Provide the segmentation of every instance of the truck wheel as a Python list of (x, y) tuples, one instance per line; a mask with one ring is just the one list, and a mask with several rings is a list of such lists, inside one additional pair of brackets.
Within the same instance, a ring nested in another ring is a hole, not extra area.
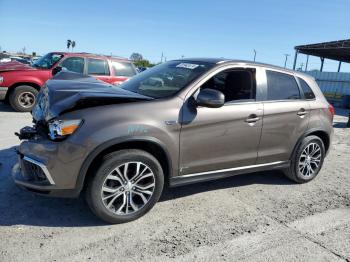
[(314, 179), (318, 174), (323, 164), (325, 155), (325, 149), (323, 141), (317, 136), (312, 135), (304, 138), (298, 147), (293, 156), (291, 160), (291, 164), (289, 168), (284, 170), (285, 175), (290, 179), (298, 183), (305, 183), (310, 181)]
[(11, 106), (15, 111), (22, 112), (30, 112), (33, 107), (35, 103), (38, 92), (34, 87), (26, 85), (20, 85), (22, 86), (18, 86), (10, 93), (9, 97), (9, 101)]
[(131, 149), (129, 150), (122, 150), (106, 155), (103, 159), (101, 165), (90, 179), (87, 186), (86, 195), (87, 202), (94, 214), (103, 220), (109, 223), (123, 223), (135, 220), (148, 212), (160, 198), (163, 189), (164, 181), (164, 177), (162, 168), (157, 159), (150, 154), (141, 150)]

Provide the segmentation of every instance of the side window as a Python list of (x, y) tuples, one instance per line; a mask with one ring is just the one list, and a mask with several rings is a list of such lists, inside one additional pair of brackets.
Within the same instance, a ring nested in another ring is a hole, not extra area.
[(256, 96), (255, 69), (250, 70), (234, 70), (224, 71), (219, 73), (213, 77), (203, 84), (201, 88), (208, 88), (217, 90), (222, 92), (225, 96), (225, 103), (236, 101), (245, 100), (255, 100)]
[(108, 64), (106, 60), (88, 58), (87, 61), (88, 74), (95, 75), (109, 75), (109, 71)]
[(63, 61), (60, 66), (65, 68), (70, 71), (83, 74), (82, 73), (84, 72), (84, 59), (80, 57), (69, 57)]
[(131, 63), (127, 62), (112, 61), (112, 65), (114, 73), (114, 76), (120, 76), (131, 77), (135, 75), (136, 73), (134, 66)]
[(266, 70), (267, 80), (267, 88), (268, 86), (267, 95), (267, 100), (287, 100), (300, 99), (300, 93), (299, 88), (295, 79), (293, 76), (286, 74), (273, 71)]
[(305, 99), (314, 99), (315, 97), (315, 96), (312, 90), (308, 84), (302, 79), (298, 77), (299, 82), (304, 94)]

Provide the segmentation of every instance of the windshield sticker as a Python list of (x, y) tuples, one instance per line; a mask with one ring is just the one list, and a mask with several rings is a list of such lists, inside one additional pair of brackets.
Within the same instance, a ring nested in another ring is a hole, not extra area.
[(189, 69), (191, 69), (191, 70), (196, 68), (200, 65), (196, 64), (185, 63), (181, 63), (176, 66), (177, 67)]

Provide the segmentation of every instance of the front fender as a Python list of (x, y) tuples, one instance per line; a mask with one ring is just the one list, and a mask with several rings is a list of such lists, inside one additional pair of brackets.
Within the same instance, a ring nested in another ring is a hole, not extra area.
[[(79, 173), (77, 179), (76, 186), (77, 192), (81, 192), (84, 186), (85, 179), (89, 168), (95, 159), (104, 151), (112, 146), (116, 146), (123, 143), (134, 142), (145, 142), (154, 144), (161, 147), (165, 153), (167, 158), (169, 167), (169, 171), (172, 172), (173, 168), (172, 158), (171, 160), (170, 154), (163, 142), (153, 137), (146, 137), (133, 137), (115, 138), (105, 142), (97, 147), (87, 156), (82, 165)], [(168, 175), (171, 176), (171, 174)]]

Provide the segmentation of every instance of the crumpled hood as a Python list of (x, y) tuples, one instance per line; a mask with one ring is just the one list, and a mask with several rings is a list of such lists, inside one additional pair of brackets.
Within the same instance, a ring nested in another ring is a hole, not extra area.
[(145, 100), (152, 100), (152, 98), (122, 89), (116, 86), (105, 83), (92, 77), (70, 72), (61, 72), (52, 79), (48, 80), (38, 95), (36, 104), (32, 110), (32, 114), (35, 121), (43, 120), (47, 121), (58, 116), (64, 112), (90, 107), (99, 106), (109, 104), (124, 103)]
[(37, 69), (28, 65), (21, 63), (17, 61), (10, 61), (12, 62), (8, 62), (0, 63), (0, 72), (11, 71), (22, 71), (37, 70)]

